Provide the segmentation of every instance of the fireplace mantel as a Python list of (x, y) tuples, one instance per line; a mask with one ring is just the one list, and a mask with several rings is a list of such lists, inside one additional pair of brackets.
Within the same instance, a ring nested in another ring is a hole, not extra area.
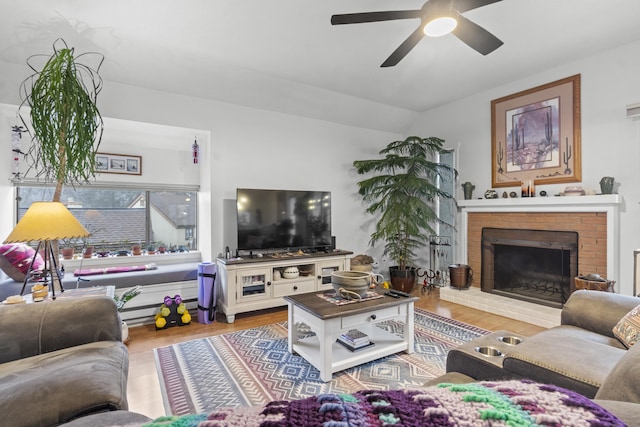
[(468, 247), (467, 243), (468, 223), (468, 214), (474, 212), (489, 213), (494, 212), (606, 212), (607, 220), (607, 278), (611, 280), (617, 280), (619, 273), (618, 239), (619, 233), (619, 208), (622, 203), (622, 196), (615, 194), (610, 195), (568, 196), (519, 198), (510, 198), (463, 200), (458, 200), (457, 204), (461, 214), (460, 235), (460, 255), (464, 263), (468, 262)]
[(597, 211), (608, 211), (605, 207), (617, 208), (622, 202), (621, 196), (617, 194), (610, 195), (570, 196), (518, 198), (480, 199), (464, 200), (457, 200), (458, 207), (463, 210), (491, 212), (492, 211), (501, 211), (528, 212), (532, 211), (549, 212), (586, 211), (590, 212)]

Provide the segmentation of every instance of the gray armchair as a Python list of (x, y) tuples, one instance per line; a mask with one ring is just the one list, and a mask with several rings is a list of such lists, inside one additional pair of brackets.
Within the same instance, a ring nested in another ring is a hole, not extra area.
[(0, 412), (3, 420), (10, 420), (11, 426), (54, 426), (92, 413), (117, 410), (126, 410), (128, 406), (126, 395), (129, 360), (127, 348), (121, 343), (121, 322), (113, 298), (105, 297), (64, 298), (34, 304), (8, 305), (0, 306)]

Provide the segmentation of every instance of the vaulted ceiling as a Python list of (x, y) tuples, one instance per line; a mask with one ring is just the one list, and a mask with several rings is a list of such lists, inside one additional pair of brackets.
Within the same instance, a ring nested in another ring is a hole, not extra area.
[(4, 0), (0, 0), (0, 60), (22, 65), (31, 54), (51, 52), (52, 41), (60, 37), (79, 52), (98, 51), (106, 57), (101, 73), (104, 80), (328, 120), (337, 109), (343, 115), (363, 116), (369, 108), (386, 109), (401, 122), (409, 121), (422, 111), (586, 56), (640, 39), (640, 0), (504, 0), (463, 14), (505, 42), (503, 46), (487, 56), (482, 56), (451, 35), (438, 38), (425, 38), (395, 67), (381, 68), (380, 64), (418, 27), (419, 19), (337, 26), (330, 25), (331, 14), (369, 11), (419, 9), (424, 0)]

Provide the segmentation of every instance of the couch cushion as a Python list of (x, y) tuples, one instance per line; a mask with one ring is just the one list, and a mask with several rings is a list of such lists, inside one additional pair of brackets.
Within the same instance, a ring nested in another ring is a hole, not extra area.
[(150, 423), (152, 419), (141, 414), (128, 411), (117, 410), (90, 415), (82, 417), (65, 424), (59, 427), (96, 427), (125, 426), (138, 426)]
[(616, 325), (613, 329), (613, 335), (617, 338), (628, 348), (635, 344), (640, 338), (640, 305), (638, 305), (623, 317)]
[(543, 383), (549, 383), (573, 390), (592, 399), (600, 387), (605, 381), (615, 365), (627, 352), (618, 342), (618, 347), (586, 338), (585, 330), (571, 326), (560, 326), (539, 333), (527, 339), (507, 352), (503, 364), (503, 368), (524, 377)]
[(613, 414), (622, 421), (629, 427), (640, 427), (640, 404), (634, 403), (614, 401), (604, 400), (594, 400), (594, 402)]
[(34, 249), (27, 245), (22, 243), (13, 243), (0, 246), (0, 268), (11, 278), (16, 281), (23, 282), (28, 271), (30, 265), (33, 259), (33, 270), (35, 271), (43, 269), (44, 262), (40, 255), (36, 253)]
[(119, 341), (102, 341), (69, 348), (0, 364), (0, 413), (5, 420), (11, 420), (11, 426), (45, 426), (56, 425), (86, 414), (107, 410), (128, 409), (126, 397), (128, 366), (128, 355), (126, 347)]
[(574, 326), (595, 332), (605, 336), (614, 337), (612, 329), (619, 321), (623, 317), (631, 310), (638, 305), (638, 298), (632, 296), (589, 290), (578, 290), (573, 292), (563, 307), (561, 314), (561, 324)]
[(564, 333), (570, 334), (573, 338), (583, 340), (586, 342), (590, 342), (614, 347), (622, 350), (626, 350), (626, 348), (618, 339), (611, 336), (607, 336), (588, 330), (578, 327), (563, 325), (551, 329), (558, 329), (564, 331)]
[(629, 402), (640, 403), (640, 344), (632, 346), (613, 368), (604, 382), (596, 395), (596, 399), (611, 400), (615, 400)]

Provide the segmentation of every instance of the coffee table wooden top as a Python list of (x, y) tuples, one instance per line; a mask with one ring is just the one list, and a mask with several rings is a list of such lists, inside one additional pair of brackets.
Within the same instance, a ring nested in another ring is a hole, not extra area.
[(326, 291), (322, 292), (307, 293), (287, 296), (283, 297), (285, 301), (289, 302), (302, 309), (323, 320), (357, 314), (369, 312), (373, 309), (378, 309), (396, 306), (416, 301), (420, 298), (414, 297), (405, 297), (395, 298), (385, 295), (381, 298), (372, 299), (349, 304), (339, 305), (334, 304), (318, 296), (320, 294), (333, 291)]

